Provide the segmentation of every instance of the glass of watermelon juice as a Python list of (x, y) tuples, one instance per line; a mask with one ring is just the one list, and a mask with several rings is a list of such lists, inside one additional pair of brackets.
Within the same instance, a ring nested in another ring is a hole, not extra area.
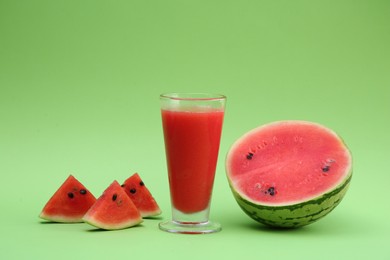
[(160, 95), (160, 102), (166, 155), (172, 211), (172, 220), (161, 222), (159, 226), (161, 230), (176, 233), (197, 234), (217, 232), (221, 230), (221, 224), (209, 220), (210, 204), (220, 142), (226, 99), (224, 95), (201, 93), (171, 93)]

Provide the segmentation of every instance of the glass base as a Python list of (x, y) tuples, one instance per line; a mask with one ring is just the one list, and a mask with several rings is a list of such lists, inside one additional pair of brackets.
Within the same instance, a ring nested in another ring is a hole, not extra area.
[(165, 221), (167, 222), (163, 222), (159, 223), (159, 227), (161, 230), (173, 233), (190, 234), (204, 234), (213, 233), (221, 231), (221, 226), (219, 223), (210, 221), (204, 222), (185, 222), (169, 221)]

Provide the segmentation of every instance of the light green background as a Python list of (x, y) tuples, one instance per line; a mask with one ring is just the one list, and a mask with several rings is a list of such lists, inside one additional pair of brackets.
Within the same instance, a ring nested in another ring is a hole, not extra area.
[[(147, 259), (163, 257), (171, 259), (244, 259), (390, 259), (389, 169), (390, 125), (390, 0), (342, 1), (194, 0), (67, 0), (25, 0), (0, 0), (0, 162), (1, 198), (0, 259)], [(354, 155), (354, 175), (350, 189), (343, 201), (330, 215), (316, 223), (298, 230), (270, 230), (254, 222), (239, 209), (229, 189), (224, 170), (224, 158), (230, 145), (245, 132), (261, 124), (281, 119), (300, 119), (314, 121), (332, 128), (343, 137)], [(228, 101), (212, 204), (212, 218), (222, 223), (223, 231), (217, 234), (197, 236), (175, 235), (160, 231), (157, 226), (159, 220), (170, 218), (170, 205), (158, 97), (160, 93), (170, 91), (205, 91), (227, 94)], [(140, 226), (115, 232), (97, 232), (86, 224), (45, 224), (37, 217), (45, 203), (71, 172), (97, 196), (115, 179), (121, 182), (137, 170), (163, 209), (162, 219), (148, 219)]]

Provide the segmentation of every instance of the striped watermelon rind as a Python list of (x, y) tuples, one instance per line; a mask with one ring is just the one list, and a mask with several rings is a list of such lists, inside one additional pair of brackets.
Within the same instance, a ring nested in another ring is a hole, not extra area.
[(331, 191), (326, 193), (323, 195), (305, 202), (283, 206), (269, 206), (256, 204), (244, 198), (232, 187), (231, 182), (230, 185), (231, 189), (236, 200), (241, 209), (249, 216), (253, 219), (263, 224), (274, 227), (287, 228), (298, 228), (312, 223), (320, 219), (329, 213), (340, 203), (348, 189), (352, 176), (352, 170), (344, 182)]

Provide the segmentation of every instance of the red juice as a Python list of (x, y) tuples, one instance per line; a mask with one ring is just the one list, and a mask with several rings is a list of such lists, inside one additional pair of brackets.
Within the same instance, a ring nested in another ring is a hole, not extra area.
[(195, 213), (207, 209), (210, 201), (214, 179), (218, 155), (224, 112), (218, 109), (210, 111), (183, 111), (161, 110), (162, 118), (168, 170), (171, 198), (172, 203), (174, 208), (184, 213)]

